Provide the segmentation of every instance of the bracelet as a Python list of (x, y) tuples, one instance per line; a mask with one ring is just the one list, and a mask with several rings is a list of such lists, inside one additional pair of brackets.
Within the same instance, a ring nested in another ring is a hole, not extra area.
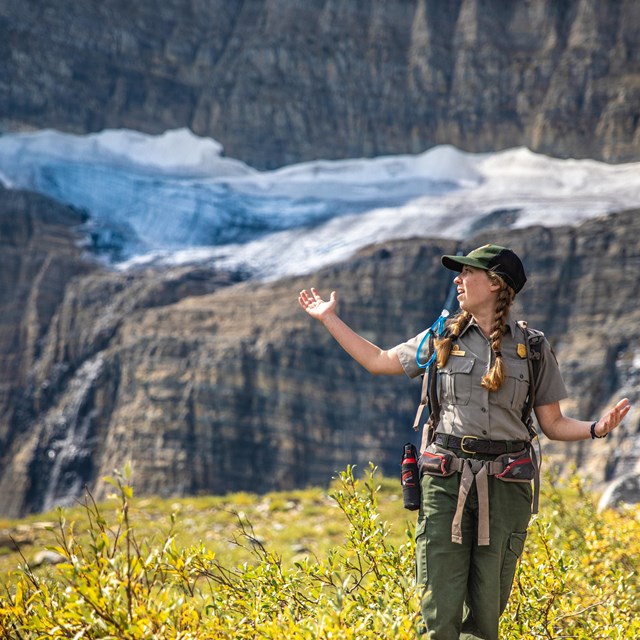
[(597, 421), (595, 421), (591, 424), (590, 431), (592, 440), (596, 438), (600, 439), (605, 438), (608, 436), (608, 432), (601, 436), (598, 436), (595, 431), (595, 426), (596, 428)]

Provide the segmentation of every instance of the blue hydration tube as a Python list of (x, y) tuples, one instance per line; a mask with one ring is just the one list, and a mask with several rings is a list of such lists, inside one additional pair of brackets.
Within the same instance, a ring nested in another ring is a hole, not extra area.
[(416, 362), (419, 367), (425, 369), (429, 367), (437, 356), (437, 353), (435, 347), (432, 355), (426, 363), (420, 363), (420, 355), (425, 342), (429, 337), (431, 335), (438, 337), (443, 334), (445, 327), (445, 322), (450, 314), (449, 308), (452, 304), (457, 290), (455, 283), (451, 287), (443, 308), (439, 316), (425, 334), (420, 343), (416, 353)]
[(420, 355), (425, 342), (429, 337), (431, 335), (440, 336), (444, 330), (446, 318), (449, 316), (449, 311), (444, 307), (440, 315), (433, 324), (426, 332), (420, 343), (416, 353), (416, 362), (418, 367), (426, 369), (430, 366), (436, 357), (437, 353), (435, 347), (430, 359), (425, 363), (420, 362)]

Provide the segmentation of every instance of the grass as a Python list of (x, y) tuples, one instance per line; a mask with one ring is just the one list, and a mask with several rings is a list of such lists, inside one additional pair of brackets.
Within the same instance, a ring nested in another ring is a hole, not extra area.
[[(199, 544), (216, 553), (222, 565), (235, 566), (247, 561), (249, 554), (244, 547), (238, 544), (237, 535), (241, 523), (251, 527), (253, 537), (281, 557), (284, 564), (290, 564), (305, 557), (324, 557), (329, 550), (344, 543), (348, 525), (336, 502), (330, 496), (335, 484), (326, 489), (317, 487), (259, 495), (243, 492), (217, 496), (204, 496), (167, 499), (152, 497), (134, 497), (130, 502), (130, 514), (136, 525), (136, 535), (142, 540), (162, 542), (172, 530), (177, 546), (184, 548)], [(51, 528), (57, 528), (58, 512), (54, 511), (16, 520), (0, 520), (0, 532), (22, 542), (18, 551), (7, 546), (0, 548), (0, 574), (4, 576), (26, 562), (33, 566), (39, 553), (55, 542)], [(379, 486), (378, 505), (381, 517), (390, 524), (389, 540), (397, 546), (407, 541), (407, 528), (413, 529), (416, 515), (402, 508), (400, 481), (393, 478), (377, 478)], [(90, 525), (84, 505), (81, 500), (77, 505), (63, 510), (65, 519), (72, 523), (80, 541)], [(107, 517), (119, 509), (121, 502), (115, 497), (99, 505), (100, 511)], [(172, 524), (179, 521), (179, 528)]]

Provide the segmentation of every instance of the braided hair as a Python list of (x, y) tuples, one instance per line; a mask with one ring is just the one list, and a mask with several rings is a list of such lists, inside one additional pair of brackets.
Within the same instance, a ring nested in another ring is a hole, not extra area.
[(466, 311), (461, 311), (446, 322), (446, 330), (443, 336), (435, 339), (434, 344), (437, 355), (437, 367), (442, 368), (446, 363), (449, 357), (453, 344), (461, 333), (469, 323), (472, 317), (470, 313)]
[[(499, 389), (504, 381), (506, 371), (501, 349), (502, 338), (506, 332), (508, 314), (515, 296), (515, 290), (511, 287), (499, 276), (489, 269), (486, 274), (492, 282), (501, 286), (498, 294), (494, 320), (492, 324), (490, 336), (491, 346), (495, 359), (493, 366), (486, 372), (481, 381), (482, 386), (490, 391), (495, 391)], [(440, 369), (445, 365), (449, 357), (453, 344), (472, 319), (471, 312), (461, 311), (447, 322), (447, 330), (444, 336), (435, 340), (435, 347), (437, 351), (437, 365)]]
[(493, 283), (500, 285), (497, 301), (494, 320), (492, 326), (490, 335), (491, 347), (495, 357), (494, 365), (489, 369), (482, 379), (482, 386), (490, 391), (495, 391), (501, 387), (505, 377), (505, 368), (504, 359), (501, 352), (501, 347), (502, 339), (506, 331), (506, 322), (511, 305), (515, 296), (515, 292), (501, 277), (490, 271), (487, 271), (488, 276)]

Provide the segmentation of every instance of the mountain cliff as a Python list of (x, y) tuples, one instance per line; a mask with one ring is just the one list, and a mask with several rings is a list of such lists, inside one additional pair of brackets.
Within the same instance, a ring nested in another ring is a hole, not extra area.
[(310, 0), (301, 3), (275, 0), (167, 0), (161, 3), (85, 0), (10, 0), (0, 3), (0, 126), (4, 131), (50, 127), (82, 134), (108, 128), (129, 128), (152, 133), (183, 127), (221, 141), (227, 154), (263, 169), (315, 158), (345, 158), (419, 152), (438, 144), (452, 144), (467, 151), (489, 151), (518, 146), (560, 157), (586, 157), (616, 162), (640, 159), (640, 4), (634, 0), (539, 0), (535, 2), (490, 0)]
[[(101, 478), (131, 460), (137, 493), (169, 495), (236, 490), (263, 490), (324, 483), (346, 464), (376, 462), (387, 473), (397, 473), (401, 446), (410, 437), (420, 384), (403, 379), (372, 378), (344, 354), (331, 338), (296, 306), (297, 291), (309, 285), (339, 290), (341, 315), (375, 343), (388, 347), (418, 333), (438, 315), (452, 278), (439, 264), (439, 255), (460, 249), (455, 241), (422, 238), (382, 243), (308, 277), (260, 284), (206, 265), (114, 272), (85, 254), (87, 214), (31, 193), (0, 189), (0, 515), (22, 515), (73, 500), (87, 485), (99, 499), (105, 494)], [(151, 133), (183, 127), (222, 142), (228, 155), (263, 169), (315, 158), (348, 158), (419, 152), (441, 143), (477, 152), (520, 146), (559, 157), (588, 157), (614, 162), (640, 160), (640, 3), (630, 0), (540, 0), (536, 2), (488, 0), (312, 0), (297, 3), (278, 0), (167, 0), (163, 2), (8, 0), (0, 4), (0, 130), (11, 131), (49, 127), (80, 133), (123, 127)], [(462, 249), (498, 238), (522, 254), (531, 278), (518, 300), (517, 314), (547, 333), (557, 352), (571, 395), (564, 410), (578, 418), (593, 419), (621, 394), (639, 400), (638, 307), (639, 210), (594, 219), (578, 227), (480, 230)], [(605, 441), (565, 444), (543, 443), (547, 463), (566, 465), (569, 458), (598, 482), (637, 469), (638, 423), (635, 411), (621, 430)]]
[[(297, 306), (297, 291), (310, 284), (339, 291), (341, 316), (374, 342), (388, 347), (418, 333), (437, 316), (451, 283), (451, 274), (440, 266), (439, 255), (460, 249), (456, 242), (423, 238), (385, 243), (363, 250), (352, 259), (307, 277), (260, 284), (202, 266), (120, 273), (87, 261), (76, 242), (82, 214), (29, 193), (0, 191), (0, 252), (3, 278), (0, 305), (0, 370), (3, 374), (0, 422), (0, 514), (15, 515), (42, 510), (73, 499), (89, 487), (99, 499), (105, 492), (101, 478), (132, 461), (137, 494), (177, 495), (235, 490), (264, 490), (325, 483), (348, 463), (365, 467), (370, 459), (391, 475), (397, 471), (402, 444), (412, 436), (411, 426), (419, 394), (419, 383), (401, 378), (374, 378), (349, 359), (324, 331)], [(580, 227), (534, 228), (500, 233), (500, 241), (509, 244), (523, 256), (530, 276), (515, 313), (546, 332), (557, 352), (571, 395), (565, 409), (583, 420), (595, 417), (621, 393), (638, 400), (638, 267), (640, 218), (638, 210), (589, 221)], [(632, 413), (625, 427), (606, 441), (565, 444), (544, 443), (547, 462), (573, 460), (597, 481), (633, 469), (638, 426)], [(476, 235), (471, 246), (495, 239), (496, 229)], [(29, 214), (15, 217), (20, 206)]]

